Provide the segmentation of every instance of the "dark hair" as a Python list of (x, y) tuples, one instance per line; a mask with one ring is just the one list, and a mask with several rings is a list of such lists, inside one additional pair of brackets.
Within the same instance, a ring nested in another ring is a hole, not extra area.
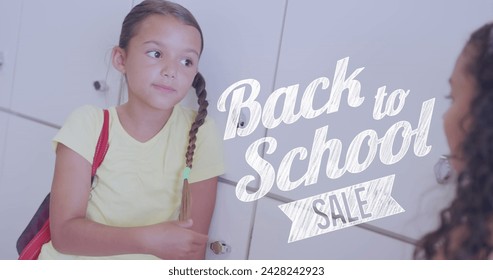
[[(125, 18), (123, 22), (119, 42), (119, 48), (126, 49), (131, 38), (133, 37), (140, 24), (150, 15), (156, 15), (171, 16), (183, 23), (194, 27), (199, 31), (201, 39), (201, 48), (200, 53), (202, 53), (204, 43), (202, 31), (198, 23), (189, 10), (178, 4), (172, 2), (161, 0), (146, 0), (135, 6)], [(198, 100), (199, 108), (194, 121), (191, 126), (189, 133), (189, 141), (186, 152), (186, 167), (192, 168), (196, 140), (199, 127), (204, 123), (207, 113), (208, 101), (206, 100), (207, 94), (205, 87), (205, 80), (201, 74), (197, 73), (193, 81), (192, 85), (195, 89)], [(183, 207), (188, 210), (189, 198), (188, 180), (184, 180), (184, 190), (182, 198), (182, 210), (180, 214), (187, 216), (189, 213), (183, 214), (183, 212), (190, 212), (187, 210), (183, 210)]]
[(202, 52), (204, 43), (202, 30), (194, 17), (189, 10), (178, 4), (163, 0), (145, 0), (133, 8), (125, 18), (123, 22), (119, 40), (119, 47), (126, 49), (131, 38), (133, 37), (141, 22), (151, 15), (155, 15), (172, 16), (187, 25), (194, 27), (199, 31), (201, 38), (201, 48), (200, 52)]
[(492, 251), (493, 236), (491, 229), (493, 225), (493, 27), (493, 23), (485, 25), (474, 32), (464, 48), (463, 53), (466, 59), (465, 71), (464, 75), (468, 75), (473, 79), (475, 87), (474, 95), (466, 117), (462, 121), (462, 126), (467, 119), (468, 123), (466, 135), (461, 147), (461, 159), (464, 163), (464, 168), (458, 175), (456, 183), (457, 185), (455, 198), (449, 206), (440, 213), (440, 225), (438, 229), (424, 236), (418, 243), (413, 257), (421, 259), (430, 259), (436, 256), (438, 252), (446, 259), (483, 259), (488, 257)]

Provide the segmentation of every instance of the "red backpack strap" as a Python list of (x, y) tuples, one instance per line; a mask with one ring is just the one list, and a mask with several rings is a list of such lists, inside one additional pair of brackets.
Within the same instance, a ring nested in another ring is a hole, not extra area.
[(104, 111), (104, 120), (100, 135), (97, 143), (95, 152), (93, 160), (91, 177), (95, 176), (97, 170), (101, 164), (104, 158), (109, 147), (108, 139), (109, 137), (109, 112), (106, 108)]

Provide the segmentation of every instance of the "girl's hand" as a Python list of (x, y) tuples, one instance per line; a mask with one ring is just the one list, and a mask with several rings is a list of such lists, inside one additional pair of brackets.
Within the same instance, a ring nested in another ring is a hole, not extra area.
[(194, 223), (191, 219), (186, 221), (176, 221), (161, 223), (150, 227), (148, 233), (145, 237), (145, 246), (150, 254), (154, 255), (162, 259), (199, 259), (204, 251), (208, 240), (208, 236), (194, 231), (190, 229)]

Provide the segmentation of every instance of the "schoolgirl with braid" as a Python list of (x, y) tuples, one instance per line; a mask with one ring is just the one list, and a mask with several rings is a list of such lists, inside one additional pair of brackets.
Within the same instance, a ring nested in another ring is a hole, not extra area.
[[(212, 120), (207, 117), (207, 95), (204, 78), (198, 71), (199, 60), (203, 49), (202, 31), (192, 14), (182, 6), (168, 1), (146, 0), (133, 8), (124, 20), (118, 46), (113, 49), (112, 58), (113, 66), (124, 75), (128, 86), (128, 103), (110, 108), (109, 149), (91, 184), (92, 158), (103, 121), (103, 110), (92, 106), (83, 106), (72, 113), (54, 139), (56, 150), (56, 162), (50, 202), (50, 225), (52, 241), (43, 246), (39, 259), (203, 259), (208, 239), (207, 235), (215, 203), (217, 177), (225, 171), (222, 159), (221, 143)], [(179, 103), (191, 89), (195, 88), (199, 106), (198, 112), (181, 107)]]

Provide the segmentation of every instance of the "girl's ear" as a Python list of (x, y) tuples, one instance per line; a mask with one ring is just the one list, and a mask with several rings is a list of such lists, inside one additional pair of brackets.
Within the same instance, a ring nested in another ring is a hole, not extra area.
[(116, 70), (117, 70), (123, 74), (127, 73), (126, 72), (125, 65), (125, 61), (126, 55), (125, 50), (117, 46), (113, 48), (112, 55), (112, 63)]

